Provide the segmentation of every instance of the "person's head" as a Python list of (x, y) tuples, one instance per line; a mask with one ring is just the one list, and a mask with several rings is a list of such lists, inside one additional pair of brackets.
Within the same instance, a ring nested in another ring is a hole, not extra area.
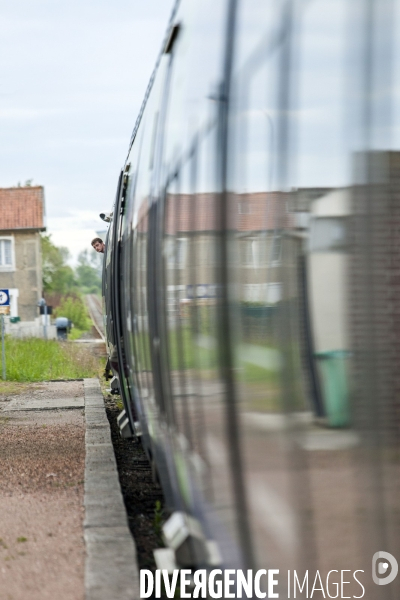
[(93, 239), (91, 243), (92, 247), (99, 253), (104, 253), (105, 247), (105, 245), (101, 238), (96, 237), (96, 238)]

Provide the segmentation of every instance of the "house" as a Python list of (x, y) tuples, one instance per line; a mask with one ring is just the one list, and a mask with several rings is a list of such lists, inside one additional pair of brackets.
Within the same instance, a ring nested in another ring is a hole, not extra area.
[(20, 317), (21, 321), (34, 321), (38, 316), (38, 309), (37, 304), (42, 295), (42, 277), (40, 232), (46, 230), (44, 222), (45, 209), (44, 190), (43, 186), (29, 186), (25, 187), (0, 188), (0, 289), (10, 289), (11, 309), (11, 317)]
[[(281, 229), (292, 224), (293, 219), (284, 209), (286, 196), (278, 192), (254, 192), (252, 193), (230, 194), (228, 198), (228, 227), (230, 240), (235, 240), (235, 256), (230, 259), (236, 264), (237, 299), (243, 302), (275, 304), (281, 299), (280, 261), (281, 257)], [(164, 239), (167, 274), (167, 284), (171, 297), (175, 295), (178, 283), (180, 298), (190, 298), (195, 294), (198, 298), (215, 295), (216, 260), (215, 254), (219, 232), (218, 198), (212, 193), (201, 193), (194, 196), (187, 194), (167, 195), (165, 213), (165, 235)], [(173, 299), (167, 302), (173, 306)], [(193, 283), (197, 289), (193, 291)]]
[[(181, 305), (189, 306), (194, 297), (205, 304), (215, 302), (218, 293), (219, 245), (221, 226), (220, 195), (210, 192), (192, 194), (186, 193), (167, 193), (164, 209), (163, 256), (165, 267), (165, 278), (167, 313), (172, 316), (179, 314)], [(287, 210), (287, 194), (279, 192), (265, 192), (228, 193), (226, 212), (228, 222), (223, 225), (228, 229), (229, 243), (230, 263), (235, 265), (235, 299), (239, 302), (263, 306), (274, 306), (282, 299), (283, 293), (281, 266), (282, 245), (281, 230), (295, 227), (295, 219)], [(140, 299), (137, 304), (146, 310), (146, 277), (148, 254), (149, 221), (153, 218), (148, 210), (148, 204), (145, 199), (139, 207), (137, 216), (138, 232), (136, 255), (137, 266), (141, 271)], [(294, 295), (294, 291), (287, 286), (286, 294)], [(294, 269), (296, 265), (292, 264), (288, 268)], [(291, 280), (296, 280), (294, 275)]]

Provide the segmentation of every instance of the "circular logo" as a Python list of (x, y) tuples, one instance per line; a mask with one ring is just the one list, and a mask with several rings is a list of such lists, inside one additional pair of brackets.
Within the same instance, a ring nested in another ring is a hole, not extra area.
[[(372, 575), (374, 583), (378, 585), (386, 585), (392, 582), (396, 577), (398, 573), (398, 563), (395, 557), (391, 554), (384, 551), (380, 551), (374, 554), (372, 562)], [(389, 571), (389, 565), (391, 568)]]
[(5, 292), (4, 291), (0, 291), (0, 305), (2, 305), (7, 304), (8, 300), (8, 294)]

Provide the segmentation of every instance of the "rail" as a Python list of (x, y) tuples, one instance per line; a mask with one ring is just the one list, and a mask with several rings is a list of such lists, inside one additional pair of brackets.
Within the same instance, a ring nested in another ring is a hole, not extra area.
[(97, 296), (92, 294), (87, 294), (85, 297), (87, 307), (94, 326), (103, 341), (105, 341), (105, 335), (103, 319), (102, 310), (100, 302)]

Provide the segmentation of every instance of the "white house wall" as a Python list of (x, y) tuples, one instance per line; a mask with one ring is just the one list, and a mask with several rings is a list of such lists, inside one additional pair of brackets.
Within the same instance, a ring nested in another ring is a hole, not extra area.
[(346, 255), (338, 253), (317, 253), (308, 255), (309, 292), (312, 316), (315, 351), (319, 352), (348, 349), (349, 343), (347, 328), (348, 312), (347, 289), (347, 279), (348, 259)]

